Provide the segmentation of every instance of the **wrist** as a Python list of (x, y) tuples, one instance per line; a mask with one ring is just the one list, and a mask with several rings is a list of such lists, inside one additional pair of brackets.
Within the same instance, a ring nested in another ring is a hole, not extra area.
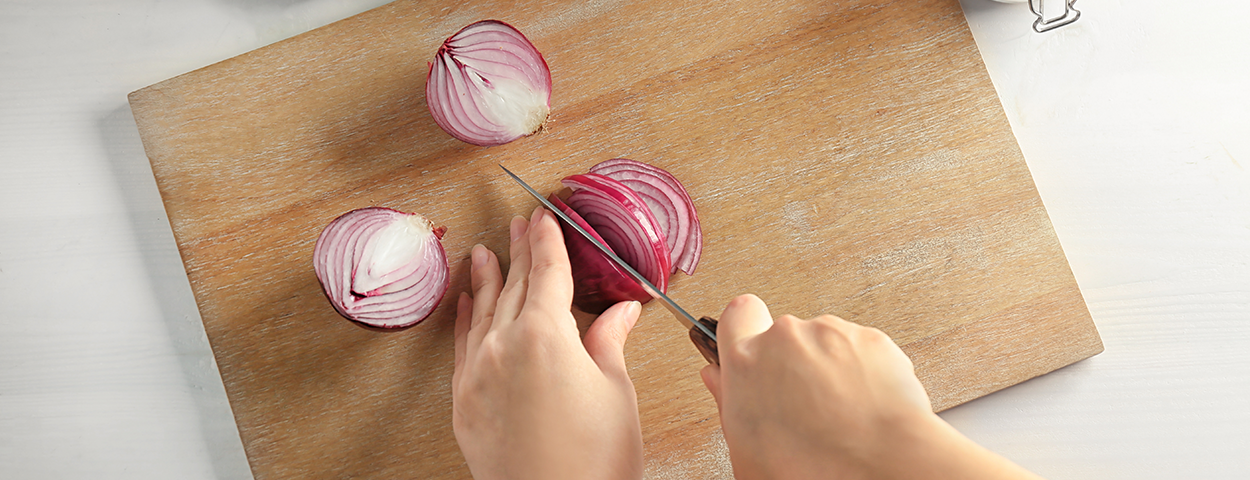
[(935, 414), (930, 414), (914, 423), (902, 440), (904, 447), (896, 450), (896, 455), (884, 463), (881, 478), (904, 479), (922, 478), (933, 479), (1007, 479), (1040, 480), (1040, 478), (1001, 456), (975, 443)]
[(947, 478), (941, 473), (949, 459), (960, 456), (958, 452), (964, 448), (962, 444), (966, 439), (937, 415), (927, 410), (892, 418), (878, 430), (882, 434), (876, 438), (876, 447), (861, 459), (862, 471), (860, 477), (886, 479)]

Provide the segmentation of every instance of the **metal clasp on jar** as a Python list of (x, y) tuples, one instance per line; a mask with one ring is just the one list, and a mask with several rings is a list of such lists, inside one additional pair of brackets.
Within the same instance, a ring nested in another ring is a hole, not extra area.
[(1037, 18), (1031, 27), (1037, 32), (1043, 33), (1075, 22), (1082, 14), (1074, 6), (1076, 0), (995, 0), (1001, 3), (1028, 3), (1031, 11)]
[[(1037, 18), (1032, 26), (1036, 32), (1041, 33), (1055, 29), (1072, 23), (1079, 19), (1081, 12), (1074, 7), (1076, 0), (1029, 0), (1028, 2), (1031, 10)], [(1048, 4), (1053, 6), (1057, 3), (1062, 5), (1061, 11), (1057, 8), (1047, 8)]]

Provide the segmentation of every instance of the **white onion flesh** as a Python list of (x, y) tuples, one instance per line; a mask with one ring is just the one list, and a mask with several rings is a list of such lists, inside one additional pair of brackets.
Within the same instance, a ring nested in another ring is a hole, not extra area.
[(549, 69), (541, 54), (525, 36), (512, 26), (496, 20), (484, 20), (470, 25), (448, 38), (439, 49), (430, 67), (426, 87), (427, 106), (435, 122), (446, 132), (461, 141), (482, 146), (501, 145), (542, 130), (550, 111), (551, 78)]
[(420, 215), (382, 207), (370, 207), (351, 211), (335, 219), (321, 232), (314, 249), (314, 270), (327, 298), (336, 311), (347, 319), (377, 328), (401, 328), (413, 325), (424, 319), (437, 307), (449, 286), (449, 269), (441, 239), (444, 229), (434, 227), (430, 221)]

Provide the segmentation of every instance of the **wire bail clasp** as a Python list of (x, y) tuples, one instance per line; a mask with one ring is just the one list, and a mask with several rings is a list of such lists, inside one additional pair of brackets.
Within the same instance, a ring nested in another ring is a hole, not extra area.
[(1053, 18), (1047, 18), (1044, 6), (1047, 0), (1028, 0), (1029, 6), (1031, 10), (1037, 18), (1031, 27), (1038, 33), (1043, 33), (1072, 23), (1079, 19), (1082, 13), (1074, 7), (1075, 0), (1049, 0), (1062, 2), (1064, 7), (1063, 14)]

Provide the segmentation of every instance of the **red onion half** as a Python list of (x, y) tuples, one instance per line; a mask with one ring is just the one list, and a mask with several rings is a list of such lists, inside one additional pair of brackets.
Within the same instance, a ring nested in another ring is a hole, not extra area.
[(444, 41), (431, 64), (426, 85), (427, 106), (435, 122), (450, 135), (465, 142), (482, 146), (501, 145), (539, 131), (545, 123), (550, 110), (551, 75), (547, 65), (540, 53), (527, 38), (512, 26), (496, 20), (484, 20), (469, 25)]
[[(561, 183), (573, 190), (562, 203), (553, 194), (552, 203), (565, 212), (661, 291), (667, 293), (668, 277), (677, 270), (693, 273), (701, 255), (702, 233), (693, 204), (684, 187), (668, 171), (629, 159), (613, 159), (593, 167), (590, 173), (566, 177)], [(565, 227), (565, 239), (574, 273), (574, 305), (587, 313), (599, 313), (617, 302), (627, 300), (650, 301), (650, 296), (637, 283), (592, 244), (569, 227)]]
[(413, 325), (423, 320), (436, 308), (449, 286), (449, 268), (441, 241), (445, 228), (435, 228), (430, 221), (418, 214), (380, 207), (370, 207), (351, 211), (335, 219), (321, 233), (315, 245), (313, 262), (315, 273), (331, 305), (345, 318), (368, 326), (382, 328), (401, 328)]

